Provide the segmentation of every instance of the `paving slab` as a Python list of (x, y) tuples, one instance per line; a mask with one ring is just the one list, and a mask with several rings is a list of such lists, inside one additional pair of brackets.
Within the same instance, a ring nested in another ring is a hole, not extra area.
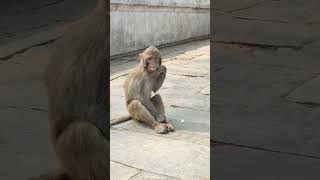
[(229, 146), (217, 146), (212, 149), (214, 156), (212, 160), (212, 164), (213, 168), (212, 173), (213, 178), (219, 180), (219, 179), (236, 180), (302, 180), (306, 179), (311, 180), (315, 180), (319, 179), (320, 160), (316, 159), (272, 152), (258, 150), (252, 149)]
[(162, 175), (154, 173), (141, 170), (131, 167), (112, 161), (110, 161), (110, 171), (114, 173), (111, 173), (111, 175), (110, 180), (129, 180), (127, 179), (134, 180), (179, 180), (176, 178), (164, 175)]
[(208, 133), (210, 129), (210, 112), (208, 111), (199, 111), (198, 109), (178, 108), (180, 107), (176, 108), (167, 108), (168, 119), (175, 125), (178, 130), (183, 129), (191, 131), (206, 132)]
[[(253, 0), (249, 0), (238, 2), (231, 0), (215, 2), (214, 21), (215, 19), (215, 33), (214, 40), (234, 42), (246, 42), (256, 44), (300, 46), (304, 44), (319, 38), (318, 30), (319, 28), (319, 13), (316, 9), (318, 2), (313, 0), (311, 1), (295, 1), (295, 2), (287, 0), (279, 1)], [(290, 31), (290, 29), (294, 29), (294, 31)]]
[[(41, 33), (34, 34), (23, 39), (20, 39), (1, 46), (0, 49), (0, 60), (1, 60), (5, 61), (10, 59), (16, 55), (31, 48), (43, 45), (48, 44), (58, 39), (61, 35), (63, 28), (59, 27), (60, 28), (56, 28), (45, 31), (39, 32)], [(33, 55), (37, 58), (38, 56)], [(45, 55), (50, 55), (46, 53)]]
[[(120, 63), (116, 65), (113, 65), (116, 63), (111, 63), (109, 64), (113, 67), (111, 68), (110, 69), (110, 75), (114, 75), (118, 73), (120, 73), (126, 70), (128, 71), (134, 67), (138, 64), (139, 64), (139, 61), (136, 59), (132, 60), (126, 62), (122, 64), (122, 62), (120, 65)], [(114, 60), (110, 62), (115, 62), (115, 60)]]
[(228, 12), (228, 11), (232, 11), (245, 8), (260, 5), (258, 4), (262, 3), (262, 0), (246, 0), (238, 1), (230, 0), (227, 0), (223, 1), (217, 1), (213, 2), (215, 10), (222, 10)]
[[(294, 2), (289, 0), (275, 1), (269, 1), (264, 0), (260, 1), (256, 1), (256, 4), (251, 3), (251, 6), (246, 6), (247, 8), (240, 9), (231, 11), (233, 15), (244, 17), (250, 17), (254, 19), (260, 19), (283, 22), (283, 23), (298, 24), (310, 26), (314, 25), (313, 23), (319, 22), (319, 11), (315, 8), (318, 6), (318, 2), (314, 0), (308, 1), (296, 1)], [(269, 11), (272, 10), (272, 13)]]
[[(215, 29), (214, 31), (215, 35), (213, 38), (214, 41), (237, 42), (244, 43), (257, 44), (261, 44), (277, 46), (291, 46), (299, 48), (307, 44), (320, 37), (318, 33), (318, 29), (313, 27), (305, 26), (297, 24), (283, 23), (279, 22), (277, 23), (268, 21), (248, 20), (244, 18), (238, 18), (231, 15), (218, 12), (214, 12), (215, 20)], [(293, 28), (296, 31), (292, 31)], [(278, 28), (273, 28), (276, 26)]]
[[(9, 84), (4, 85), (0, 85), (0, 92), (2, 96), (0, 98), (0, 106), (7, 107), (25, 108), (36, 109), (44, 111), (47, 111), (47, 101), (45, 89), (43, 84), (36, 82), (24, 81), (26, 82), (17, 82)], [(37, 97), (39, 98), (34, 98)]]
[(320, 175), (318, 171), (320, 155), (319, 147), (320, 135), (317, 129), (319, 125), (320, 111), (317, 101), (318, 96), (317, 77), (320, 71), (319, 53), (319, 12), (316, 8), (320, 3), (314, 0), (308, 1), (298, 1), (283, 0), (279, 1), (257, 0), (247, 0), (241, 1), (228, 0), (214, 2), (214, 33), (212, 46), (214, 50), (213, 59), (215, 65), (213, 103), (213, 123), (211, 131), (211, 139), (229, 144), (221, 144), (213, 147), (213, 179), (243, 179), (247, 180), (262, 179), (283, 180), (290, 179), (319, 179)]
[(111, 147), (110, 156), (111, 160), (124, 164), (159, 174), (165, 175), (182, 179), (209, 179), (210, 175), (209, 162), (210, 154), (210, 147), (176, 140), (149, 135), (143, 133), (123, 131), (111, 130), (110, 143)]
[(312, 105), (312, 104), (316, 105), (317, 103), (320, 107), (320, 76), (318, 76), (313, 79), (298, 87), (286, 97), (289, 100), (295, 102), (308, 104), (308, 103)]
[(112, 119), (123, 116), (128, 114), (127, 111), (127, 109), (125, 103), (125, 97), (123, 96), (112, 96), (114, 95), (110, 96), (110, 118)]
[(47, 117), (47, 112), (26, 109), (6, 108), (0, 108), (2, 126), (0, 126), (0, 167), (0, 175), (1, 179), (19, 180), (28, 178), (53, 171), (58, 168), (58, 163), (49, 140), (49, 129)]
[[(0, 10), (1, 8), (0, 17), (0, 45), (5, 44), (31, 36), (35, 34), (41, 33), (44, 31), (53, 29), (64, 25), (74, 21), (78, 19), (86, 14), (92, 10), (95, 6), (95, 1), (87, 0), (70, 0), (66, 1), (62, 0), (43, 0), (21, 1), (11, 1), (5, 0), (1, 2)], [(39, 38), (29, 39), (32, 42), (40, 43), (42, 41), (33, 41)], [(75, 8), (74, 4), (77, 4), (77, 7)]]
[(48, 60), (51, 43), (28, 49), (22, 53), (16, 54), (5, 61), (1, 60), (0, 69), (0, 91), (1, 95), (0, 100), (1, 121), (4, 125), (0, 127), (0, 136), (1, 166), (0, 179), (10, 179), (15, 180), (24, 179), (53, 171), (58, 168), (58, 163), (49, 140), (49, 133), (47, 113), (47, 98), (45, 92), (43, 81), (43, 72)]
[(221, 52), (217, 49), (214, 55), (215, 63), (224, 67), (223, 69), (215, 73), (215, 93), (213, 94), (214, 118), (215, 119), (212, 131), (212, 138), (222, 141), (245, 145), (267, 148), (280, 151), (313, 155), (318, 157), (320, 153), (318, 145), (320, 135), (316, 127), (319, 126), (318, 120), (320, 116), (318, 108), (314, 108), (309, 106), (288, 101), (285, 97), (291, 92), (299, 86), (312, 79), (319, 69), (315, 68), (320, 66), (319, 61), (311, 57), (299, 55), (300, 52), (289, 52), (287, 57), (292, 57), (295, 53), (298, 58), (287, 59), (284, 52), (273, 51), (259, 52), (264, 50), (256, 50), (250, 53), (244, 48), (235, 46), (232, 48), (229, 47)]
[(224, 65), (231, 64), (236, 65), (240, 63), (250, 65), (258, 65), (264, 67), (281, 69), (285, 70), (289, 69), (300, 71), (308, 71), (308, 73), (316, 74), (318, 72), (318, 68), (319, 67), (315, 66), (318, 62), (317, 58), (320, 54), (317, 50), (320, 46), (318, 40), (312, 43), (307, 45), (303, 48), (299, 50), (295, 50), (291, 48), (280, 48), (272, 49), (274, 48), (267, 49), (269, 48), (250, 47), (242, 45), (214, 43), (213, 48), (217, 51), (214, 55), (214, 63), (219, 67), (224, 68)]
[(135, 176), (140, 173), (140, 170), (134, 168), (118, 163), (111, 161), (110, 162), (110, 172), (114, 172), (110, 174), (110, 180), (126, 180), (131, 178)]
[(35, 47), (26, 51), (25, 53), (19, 54), (0, 64), (0, 76), (4, 78), (0, 78), (0, 92), (2, 95), (0, 98), (0, 105), (5, 106), (9, 106), (25, 108), (32, 108), (43, 109), (45, 112), (47, 109), (47, 98), (44, 85), (44, 71), (49, 59), (49, 51), (53, 44), (49, 44), (38, 47)]
[(131, 180), (179, 180), (178, 178), (168, 177), (170, 176), (159, 175), (154, 173), (144, 172), (144, 171), (140, 173), (130, 179)]
[[(40, 38), (36, 38), (29, 42), (22, 40), (21, 44), (17, 43), (1, 48), (2, 52), (10, 53), (30, 45), (33, 46), (11, 56), (0, 60), (0, 92), (2, 96), (0, 98), (0, 110), (2, 126), (0, 128), (0, 152), (1, 165), (0, 179), (20, 180), (47, 173), (52, 171), (58, 168), (58, 163), (50, 141), (47, 108), (47, 97), (45, 91), (43, 80), (43, 73), (49, 58), (51, 46), (51, 42), (41, 44), (43, 36), (39, 34)], [(41, 45), (34, 46), (30, 44), (37, 43), (37, 39)], [(52, 38), (47, 33), (47, 38)], [(9, 51), (11, 45), (13, 51)]]

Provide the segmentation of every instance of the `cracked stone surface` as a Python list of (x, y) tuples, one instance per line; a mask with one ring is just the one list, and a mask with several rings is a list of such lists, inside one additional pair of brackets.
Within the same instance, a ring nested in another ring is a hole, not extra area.
[[(168, 134), (162, 135), (156, 134), (149, 126), (132, 120), (112, 127), (111, 132), (111, 161), (127, 166), (141, 170), (141, 172), (130, 179), (210, 179), (210, 132), (210, 51), (209, 40), (202, 40), (160, 49), (164, 55), (163, 63), (167, 68), (167, 76), (162, 87), (158, 92), (162, 96), (165, 106), (167, 119), (176, 127), (176, 131)], [(127, 114), (124, 97), (123, 85), (129, 69), (139, 64), (136, 56), (131, 56), (124, 58), (116, 59), (111, 62), (111, 76), (110, 80), (111, 90), (111, 104), (111, 119)], [(124, 174), (111, 170), (111, 174), (117, 174), (113, 177), (122, 177)], [(125, 177), (121, 179), (129, 179)]]
[(312, 127), (317, 127), (319, 123), (318, 119), (320, 116), (318, 109), (288, 101), (285, 97), (293, 90), (311, 79), (319, 73), (319, 68), (320, 64), (317, 58), (309, 57), (293, 50), (286, 50), (286, 53), (282, 52), (266, 51), (257, 49), (251, 52), (244, 48), (235, 46), (231, 47), (226, 47), (218, 45), (214, 45), (216, 52), (214, 55), (215, 63), (220, 64), (225, 68), (215, 73), (215, 91), (213, 105), (215, 108), (214, 113), (215, 121), (215, 125), (213, 126), (214, 138), (224, 141), (270, 148), (283, 151), (320, 156), (320, 152), (316, 143), (319, 136), (319, 131)]
[[(49, 51), (51, 47), (51, 44), (33, 48), (21, 54), (15, 56), (8, 61), (2, 62), (0, 65), (0, 83), (1, 90), (0, 103), (2, 105), (9, 105), (25, 107), (34, 107), (47, 109), (47, 99), (44, 88), (44, 83), (42, 83), (44, 70), (49, 58)], [(33, 97), (38, 94), (37, 98)]]
[(150, 180), (148, 179), (152, 180), (150, 179), (161, 180), (179, 180), (179, 179), (167, 176), (155, 174), (154, 173), (142, 172), (138, 174), (130, 179), (131, 180)]
[(211, 138), (217, 142), (228, 143), (223, 145), (219, 144), (213, 146), (214, 159), (213, 164), (213, 177), (217, 179), (279, 179), (283, 180), (300, 179), (320, 179), (320, 174), (317, 170), (320, 165), (320, 156), (319, 145), (320, 139), (319, 126), (320, 110), (318, 105), (320, 88), (319, 83), (320, 64), (319, 41), (319, 28), (317, 24), (319, 17), (319, 11), (314, 8), (320, 5), (318, 1), (276, 1), (252, 0), (240, 1), (228, 0), (226, 1), (216, 1), (214, 17), (214, 34), (211, 46), (214, 50), (213, 58), (215, 69), (214, 73), (213, 114), (214, 123), (211, 127)]
[(301, 180), (306, 179), (311, 180), (315, 180), (319, 179), (319, 172), (320, 164), (318, 159), (295, 157), (297, 156), (255, 150), (244, 148), (238, 148), (226, 146), (219, 146), (214, 148), (214, 156), (212, 162), (212, 166), (215, 167), (213, 172), (213, 176), (217, 179), (238, 180), (283, 180)]
[(52, 44), (45, 44), (42, 46), (34, 47), (12, 57), (7, 61), (0, 61), (0, 111), (2, 124), (0, 127), (0, 167), (0, 179), (10, 179), (15, 180), (24, 179), (50, 172), (58, 167), (58, 163), (49, 140), (49, 133), (47, 109), (47, 97), (44, 89), (43, 74), (44, 69), (48, 61), (49, 54)]
[[(111, 140), (110, 145), (111, 149), (110, 153), (110, 157), (112, 161), (118, 162), (147, 171), (180, 179), (210, 179), (210, 147), (202, 145), (176, 140), (169, 139), (164, 137), (154, 136), (142, 133), (136, 132), (116, 130), (111, 130), (110, 135)], [(116, 172), (111, 171), (111, 174)]]
[(0, 167), (1, 165), (0, 174), (0, 179), (8, 179), (13, 180), (26, 179), (40, 174), (49, 172), (59, 167), (51, 144), (49, 141), (49, 130), (47, 116), (47, 112), (36, 111), (29, 109), (20, 109), (0, 107), (1, 120), (2, 124), (0, 128), (0, 160), (1, 158)]
[(122, 164), (112, 161), (110, 161), (110, 171), (113, 172), (111, 175), (110, 179), (114, 179), (123, 180), (130, 179), (131, 177), (135, 176), (140, 173), (140, 170)]
[(110, 169), (112, 173), (110, 179), (123, 180), (128, 180), (126, 179), (135, 180), (142, 180), (146, 179), (147, 180), (151, 179), (162, 180), (177, 180), (179, 179), (175, 178), (158, 174), (153, 173), (141, 170), (131, 167), (112, 161), (110, 163)]
[[(16, 1), (5, 0), (1, 2), (0, 11), (0, 43), (1, 45), (24, 38), (37, 33), (64, 25), (74, 21), (80, 18), (89, 12), (95, 5), (95, 1), (87, 0), (42, 0)], [(77, 8), (73, 8), (76, 3)]]
[[(225, 14), (221, 14), (215, 16), (216, 27), (215, 28), (215, 39), (213, 39), (217, 41), (238, 42), (243, 42), (252, 43), (273, 45), (278, 46), (288, 45), (293, 46), (302, 46), (315, 38), (319, 38), (318, 30), (314, 27), (305, 26), (297, 24), (288, 24), (265, 21), (250, 20), (246, 19), (236, 18)], [(274, 29), (275, 23), (277, 28)], [(219, 14), (219, 12), (214, 13)], [(293, 29), (296, 31), (291, 31)], [(292, 33), (286, 33), (291, 32)]]
[(320, 76), (317, 76), (317, 77), (311, 80), (300, 86), (295, 90), (288, 95), (287, 98), (288, 100), (300, 103), (308, 103), (320, 106), (320, 91), (319, 93), (320, 87)]
[(318, 27), (319, 29), (319, 11), (315, 8), (318, 6), (318, 2), (314, 0), (310, 1), (295, 1), (293, 2), (288, 0), (280, 1), (250, 0), (242, 1), (226, 0), (228, 1), (216, 1), (214, 4), (214, 18), (215, 24), (214, 31), (215, 35), (214, 37), (216, 41), (222, 41), (244, 42), (277, 45), (296, 45), (300, 46), (311, 41), (319, 38)]

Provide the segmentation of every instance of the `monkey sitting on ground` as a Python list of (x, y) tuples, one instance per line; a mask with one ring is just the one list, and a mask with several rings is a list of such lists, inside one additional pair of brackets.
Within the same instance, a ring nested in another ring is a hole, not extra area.
[(61, 166), (61, 170), (34, 178), (31, 180), (104, 180), (109, 179), (109, 161), (108, 157), (109, 149), (109, 142), (110, 138), (107, 118), (110, 117), (107, 110), (108, 100), (107, 102), (108, 87), (107, 80), (109, 76), (108, 71), (108, 59), (107, 52), (109, 51), (108, 30), (108, 26), (107, 21), (109, 17), (108, 8), (109, 4), (104, 0), (98, 0), (98, 4), (93, 13), (70, 26), (64, 33), (61, 39), (57, 41), (49, 63), (46, 70), (46, 82), (49, 105), (49, 122), (51, 133), (51, 140)]
[(136, 67), (129, 73), (124, 85), (126, 104), (129, 116), (122, 117), (111, 121), (110, 126), (132, 119), (139, 121), (144, 122), (153, 127), (156, 132), (161, 134), (169, 132), (174, 130), (173, 125), (166, 123), (165, 109), (162, 100), (161, 96), (157, 94), (151, 97), (152, 91), (155, 93), (160, 89), (166, 76), (166, 67), (160, 64), (163, 62), (161, 57), (160, 52), (156, 47), (150, 46), (141, 54), (139, 54), (140, 64)]

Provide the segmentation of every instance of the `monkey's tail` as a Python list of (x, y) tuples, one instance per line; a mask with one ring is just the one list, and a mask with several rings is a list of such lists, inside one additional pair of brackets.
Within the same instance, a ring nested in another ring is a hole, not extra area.
[(133, 118), (129, 115), (127, 115), (119, 118), (113, 119), (110, 121), (110, 126), (111, 126), (121, 123), (125, 122)]

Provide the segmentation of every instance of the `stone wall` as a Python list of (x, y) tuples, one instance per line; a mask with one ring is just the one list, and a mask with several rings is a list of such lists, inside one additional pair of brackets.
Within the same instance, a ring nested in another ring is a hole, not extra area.
[(141, 0), (111, 0), (110, 8), (111, 12), (111, 35), (110, 40), (111, 46), (110, 51), (111, 55), (117, 55), (130, 52), (144, 48), (150, 45), (162, 45), (198, 37), (205, 36), (210, 34), (210, 0), (155, 0), (151, 1)]

